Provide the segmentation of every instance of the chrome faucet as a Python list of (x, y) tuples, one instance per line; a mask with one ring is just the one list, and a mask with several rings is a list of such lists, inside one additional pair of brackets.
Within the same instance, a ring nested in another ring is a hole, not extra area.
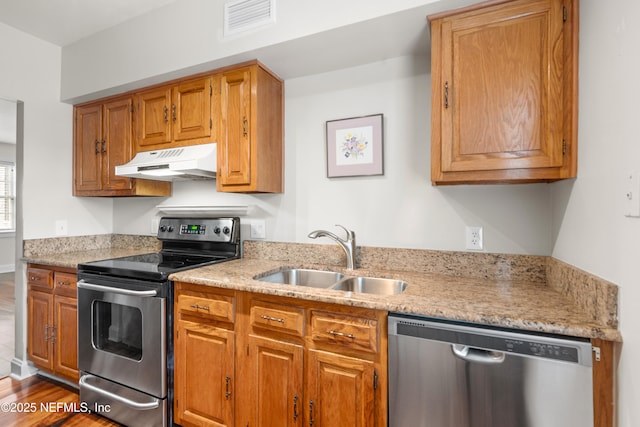
[(344, 251), (346, 255), (346, 270), (353, 270), (355, 266), (355, 259), (356, 247), (355, 232), (349, 230), (341, 225), (336, 224), (336, 226), (342, 228), (347, 234), (346, 240), (343, 239), (328, 231), (322, 230), (316, 230), (309, 233), (307, 237), (314, 239), (321, 237), (327, 237), (335, 241)]

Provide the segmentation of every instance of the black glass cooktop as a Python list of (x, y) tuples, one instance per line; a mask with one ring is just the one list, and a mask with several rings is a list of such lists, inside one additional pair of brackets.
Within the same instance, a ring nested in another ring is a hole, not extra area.
[(83, 272), (89, 272), (124, 277), (136, 278), (150, 280), (166, 280), (170, 274), (183, 270), (211, 264), (231, 259), (229, 256), (205, 255), (159, 252), (150, 253), (123, 257), (85, 263), (78, 266), (79, 270)]

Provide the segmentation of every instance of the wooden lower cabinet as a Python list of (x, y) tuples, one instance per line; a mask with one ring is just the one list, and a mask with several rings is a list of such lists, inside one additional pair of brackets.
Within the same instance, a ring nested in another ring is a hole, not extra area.
[(76, 269), (58, 268), (29, 264), (27, 271), (28, 290), (27, 295), (27, 320), (28, 324), (27, 343), (28, 358), (40, 369), (73, 382), (77, 382), (79, 378), (78, 363), (77, 324)]
[(302, 425), (303, 413), (303, 346), (281, 340), (273, 339), (250, 335), (247, 344), (248, 362), (245, 368), (248, 377), (247, 388), (248, 394), (242, 394), (249, 399), (245, 409), (249, 420), (249, 425), (268, 427), (290, 427)]
[(386, 312), (228, 290), (176, 282), (175, 369), (175, 423), (184, 426), (244, 426), (279, 427), (309, 426), (320, 427), (387, 426), (387, 367)]
[(385, 424), (376, 424), (375, 410), (376, 400), (375, 384), (377, 380), (375, 365), (372, 361), (344, 356), (338, 354), (314, 350), (310, 350), (308, 354), (307, 371), (307, 383), (305, 389), (309, 425), (319, 426), (346, 427), (366, 427)]
[(234, 426), (233, 390), (234, 352), (234, 332), (212, 326), (186, 321), (177, 321), (177, 338), (175, 349), (175, 358), (181, 362), (175, 365), (175, 390), (176, 420), (184, 426)]

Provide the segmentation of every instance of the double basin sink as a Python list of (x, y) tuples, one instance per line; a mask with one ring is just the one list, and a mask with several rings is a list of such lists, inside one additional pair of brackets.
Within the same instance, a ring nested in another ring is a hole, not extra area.
[(294, 268), (258, 275), (253, 279), (267, 282), (338, 290), (349, 292), (382, 295), (389, 295), (400, 294), (406, 289), (407, 283), (400, 280), (373, 277), (351, 276), (345, 275), (339, 272), (320, 270)]

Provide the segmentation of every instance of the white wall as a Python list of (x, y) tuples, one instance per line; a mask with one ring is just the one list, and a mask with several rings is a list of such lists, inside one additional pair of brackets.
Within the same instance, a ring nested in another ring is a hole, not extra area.
[(640, 276), (638, 243), (640, 239), (640, 218), (624, 217), (625, 195), (624, 175), (629, 171), (640, 171), (640, 118), (638, 104), (640, 97), (640, 44), (640, 3), (634, 0), (617, 0), (610, 2), (582, 1), (581, 8), (579, 134), (579, 177), (575, 182), (557, 183), (552, 186), (554, 243), (553, 256), (620, 285), (620, 327), (624, 341), (620, 365), (620, 399), (619, 414), (621, 427), (634, 427), (640, 418), (640, 370), (636, 362), (640, 359)]
[(72, 171), (72, 106), (60, 102), (61, 49), (0, 23), (0, 40), (12, 42), (0, 43), (0, 55), (2, 62), (0, 69), (0, 98), (24, 101), (24, 187), (22, 196), (24, 207), (24, 239), (55, 236), (55, 220), (67, 219), (69, 225), (69, 234), (74, 235), (111, 232), (112, 202), (108, 200), (79, 199), (71, 197)]

